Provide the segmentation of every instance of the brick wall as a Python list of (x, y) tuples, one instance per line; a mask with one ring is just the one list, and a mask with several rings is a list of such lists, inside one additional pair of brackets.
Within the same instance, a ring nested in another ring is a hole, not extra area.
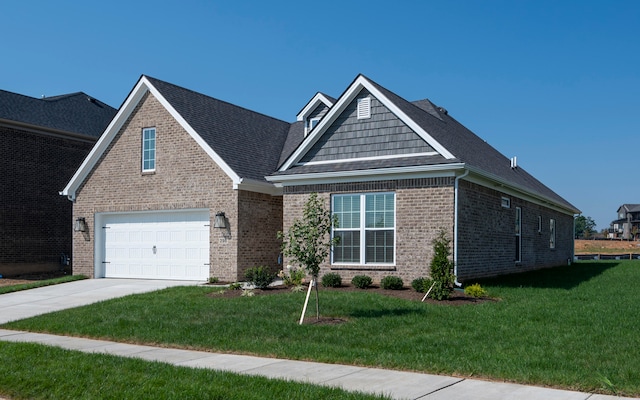
[[(285, 187), (283, 228), (287, 231), (295, 219), (301, 218), (304, 207), (310, 193), (317, 192), (329, 209), (331, 194), (348, 193), (359, 193), (393, 191), (396, 195), (396, 264), (388, 266), (376, 266), (364, 265), (356, 267), (331, 266), (329, 260), (322, 264), (320, 275), (330, 272), (338, 272), (342, 277), (344, 282), (348, 283), (356, 275), (366, 274), (378, 283), (384, 276), (391, 275), (401, 276), (407, 286), (417, 277), (428, 276), (433, 249), (432, 241), (442, 227), (451, 238), (453, 231), (453, 178), (426, 178), (422, 179), (393, 180), (375, 182), (297, 186), (295, 187)], [(292, 260), (285, 260), (287, 264)]]
[[(566, 265), (568, 259), (572, 259), (573, 249), (573, 217), (516, 197), (466, 181), (461, 181), (459, 188), (458, 281), (467, 281), (477, 278), (519, 272), (553, 266)], [(520, 207), (522, 211), (521, 262), (515, 263), (515, 223), (516, 207)], [(556, 219), (556, 249), (550, 249), (549, 219)], [(510, 207), (506, 208), (501, 205), (502, 196), (510, 199)], [(538, 229), (538, 216), (541, 221), (541, 230)]]
[(2, 171), (2, 182), (0, 189), (0, 275), (9, 276), (24, 273), (41, 272), (61, 269), (60, 258), (61, 254), (72, 255), (72, 203), (59, 194), (89, 151), (93, 144), (93, 140), (83, 140), (40, 132), (24, 130), (6, 126), (0, 126), (0, 171)]
[[(276, 234), (262, 229), (247, 235), (247, 227), (251, 220), (238, 219), (239, 212), (245, 212), (253, 206), (253, 220), (266, 219), (263, 214), (277, 208), (278, 200), (266, 201), (264, 197), (233, 190), (232, 181), (168, 113), (152, 95), (146, 95), (110, 145), (108, 150), (78, 191), (74, 211), (74, 217), (85, 217), (89, 226), (88, 232), (94, 232), (94, 213), (201, 208), (209, 208), (211, 217), (210, 246), (211, 275), (224, 280), (235, 281), (238, 277), (238, 262), (242, 260), (242, 267), (272, 258), (270, 254), (263, 258), (249, 254), (255, 250), (243, 241), (260, 241), (261, 234), (271, 238)], [(93, 236), (76, 233), (74, 237), (74, 274), (94, 275)], [(146, 127), (156, 127), (156, 172), (148, 174), (141, 173), (141, 130)], [(213, 227), (213, 220), (217, 211), (225, 212), (230, 227), (224, 230)]]

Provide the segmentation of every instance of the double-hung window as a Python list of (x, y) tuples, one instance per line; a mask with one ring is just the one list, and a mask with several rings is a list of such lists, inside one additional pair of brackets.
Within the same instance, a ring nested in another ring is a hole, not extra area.
[(332, 196), (332, 213), (337, 216), (338, 222), (337, 226), (333, 228), (333, 236), (341, 238), (339, 243), (333, 246), (332, 259), (332, 264), (352, 264), (356, 265), (369, 264), (393, 264), (395, 260), (395, 193), (367, 193), (365, 194), (342, 194)]
[(142, 172), (150, 172), (155, 171), (156, 151), (156, 128), (144, 128), (142, 132)]

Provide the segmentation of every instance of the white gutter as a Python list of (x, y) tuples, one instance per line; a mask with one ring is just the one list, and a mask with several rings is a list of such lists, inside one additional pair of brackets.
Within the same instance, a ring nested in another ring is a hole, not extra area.
[(463, 285), (458, 281), (457, 265), (458, 267), (458, 201), (459, 195), (458, 191), (459, 185), (459, 180), (467, 176), (471, 172), (467, 169), (462, 175), (456, 177), (454, 183), (454, 247), (453, 251), (454, 263), (454, 275), (455, 279), (454, 284), (459, 287)]

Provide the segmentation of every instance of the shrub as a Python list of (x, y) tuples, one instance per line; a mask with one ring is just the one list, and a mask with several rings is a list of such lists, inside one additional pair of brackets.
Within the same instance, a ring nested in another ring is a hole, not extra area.
[(357, 288), (361, 289), (365, 289), (371, 285), (372, 283), (372, 278), (368, 276), (364, 275), (355, 275), (351, 281), (351, 284)]
[(242, 288), (242, 284), (238, 282), (234, 282), (229, 285), (229, 289), (232, 290), (240, 290)]
[(246, 280), (253, 284), (256, 288), (263, 289), (268, 287), (276, 278), (276, 274), (271, 271), (268, 267), (264, 266), (258, 266), (250, 268), (245, 271), (245, 276)]
[(431, 279), (423, 277), (419, 277), (421, 278), (417, 278), (412, 281), (411, 285), (413, 289), (420, 293), (424, 293), (428, 291), (428, 290), (431, 286), (433, 282)]
[(394, 276), (385, 276), (381, 281), (381, 286), (383, 289), (398, 290), (402, 289), (404, 284), (402, 279), (400, 277)]
[(322, 285), (326, 287), (340, 287), (342, 284), (342, 279), (340, 275), (336, 273), (328, 273), (322, 276)]
[(211, 284), (215, 284), (219, 282), (219, 278), (215, 277), (210, 277), (208, 281)]
[(434, 255), (430, 265), (430, 274), (435, 284), (430, 294), (430, 297), (440, 301), (448, 298), (453, 290), (453, 285), (455, 278), (453, 274), (453, 263), (450, 259), (450, 240), (446, 237), (446, 232), (442, 228), (433, 242), (434, 250)]
[(481, 285), (477, 283), (474, 284), (466, 287), (465, 286), (464, 293), (475, 298), (479, 298), (484, 297), (488, 294), (487, 293), (485, 289), (481, 287)]
[(283, 281), (284, 285), (289, 286), (295, 286), (293, 287), (301, 286), (306, 275), (306, 273), (304, 269), (293, 266), (288, 265), (287, 267), (279, 272), (278, 275)]

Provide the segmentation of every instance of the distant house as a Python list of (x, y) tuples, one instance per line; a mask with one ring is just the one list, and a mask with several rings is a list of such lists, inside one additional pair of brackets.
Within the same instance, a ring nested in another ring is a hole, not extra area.
[(83, 93), (76, 93), (52, 97), (34, 98), (6, 91), (0, 90), (0, 271), (3, 276), (60, 270), (72, 255), (72, 243), (71, 204), (60, 197), (58, 192), (71, 177), (115, 114), (115, 109)]
[(310, 194), (316, 191), (341, 221), (332, 234), (341, 238), (321, 272), (338, 272), (346, 278), (364, 273), (378, 280), (385, 275), (399, 275), (406, 281), (428, 275), (433, 239), (441, 228), (450, 236), (459, 281), (564, 264), (573, 257), (573, 217), (579, 210), (486, 143), (429, 100), (407, 101), (360, 74), (337, 99), (319, 92), (299, 112), (294, 123), (279, 120), (146, 76), (142, 76), (105, 132), (61, 193), (74, 202), (73, 219), (83, 221), (83, 229), (74, 236), (74, 272), (96, 277), (120, 277), (203, 280), (213, 276), (225, 280), (243, 279), (246, 268), (261, 265), (279, 268), (280, 248), (275, 232), (289, 228)]
[(640, 204), (622, 204), (617, 211), (617, 219), (611, 222), (609, 232), (611, 238), (620, 238), (628, 240), (635, 239), (637, 238), (640, 231)]

